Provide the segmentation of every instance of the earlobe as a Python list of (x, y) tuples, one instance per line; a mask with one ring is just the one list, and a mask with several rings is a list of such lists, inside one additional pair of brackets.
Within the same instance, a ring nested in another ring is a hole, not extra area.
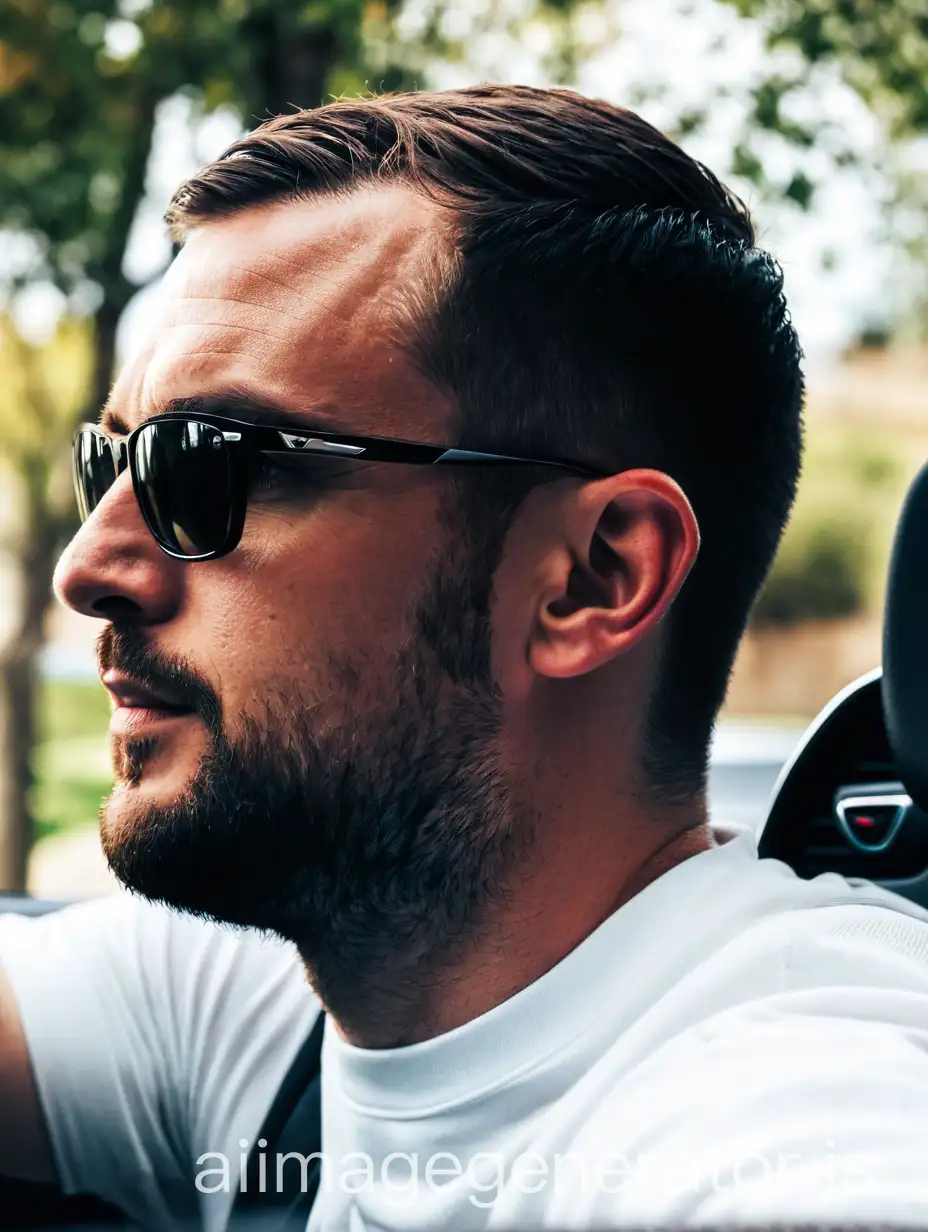
[(694, 513), (682, 489), (669, 477), (655, 470), (629, 471), (585, 486), (576, 493), (576, 505), (567, 511), (568, 552), (559, 559), (569, 561), (540, 600), (529, 650), (530, 665), (538, 675), (564, 679), (590, 672), (641, 644), (670, 607), (695, 560), (700, 540)]

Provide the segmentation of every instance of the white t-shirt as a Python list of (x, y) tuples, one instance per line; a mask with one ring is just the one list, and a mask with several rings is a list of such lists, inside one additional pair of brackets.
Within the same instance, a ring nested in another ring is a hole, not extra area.
[[(778, 861), (759, 861), (751, 835), (743, 833), (671, 870), (626, 904), (545, 976), (494, 1010), (441, 1037), (399, 1050), (369, 1051), (350, 1046), (327, 1024), (323, 1053), (323, 1167), (310, 1230), (569, 1227), (728, 1222), (928, 1222), (928, 914), (883, 890), (828, 875), (804, 883)], [(182, 917), (123, 895), (38, 920), (0, 920), (0, 960), (16, 993), (63, 1188), (97, 1193), (161, 1232), (200, 1218), (210, 1232), (223, 1229), (240, 1182), (239, 1166), (318, 1010), (291, 947)], [(265, 1173), (272, 1188), (277, 1168), (270, 1156)]]

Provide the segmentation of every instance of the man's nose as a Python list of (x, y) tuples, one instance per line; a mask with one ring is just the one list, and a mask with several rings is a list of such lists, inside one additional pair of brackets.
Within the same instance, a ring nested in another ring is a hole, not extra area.
[(177, 611), (182, 596), (184, 563), (171, 558), (160, 549), (146, 526), (135, 498), (129, 473), (124, 471), (66, 548), (56, 567), (53, 585), (56, 596), (64, 604), (85, 615), (106, 619), (118, 618), (145, 625), (165, 622)]

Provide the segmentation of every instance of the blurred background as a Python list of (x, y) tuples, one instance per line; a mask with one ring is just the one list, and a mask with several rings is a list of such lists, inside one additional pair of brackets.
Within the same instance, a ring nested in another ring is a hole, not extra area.
[(113, 889), (99, 851), (95, 818), (111, 777), (105, 737), (109, 707), (94, 670), (94, 622), (57, 610), (49, 593), (53, 566), (75, 523), (67, 456), (75, 423), (95, 418), (173, 252), (159, 218), (179, 181), (263, 117), (344, 95), (494, 81), (566, 85), (634, 108), (718, 172), (753, 207), (762, 241), (783, 263), (790, 305), (808, 356), (807, 456), (795, 515), (741, 651), (714, 749), (712, 801), (718, 819), (759, 823), (775, 776), (808, 720), (842, 686), (879, 663), (883, 583), (893, 525), (907, 484), (928, 454), (928, 0), (217, 0), (4, 0), (0, 12), (0, 890), (26, 886), (49, 897), (74, 897)]

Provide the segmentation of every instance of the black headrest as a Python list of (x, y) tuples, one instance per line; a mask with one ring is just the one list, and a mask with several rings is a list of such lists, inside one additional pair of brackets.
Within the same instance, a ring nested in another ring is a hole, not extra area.
[(907, 494), (896, 531), (889, 572), (883, 636), (883, 706), (887, 733), (900, 776), (913, 800), (924, 810), (928, 810), (928, 468), (927, 464), (915, 478)]

